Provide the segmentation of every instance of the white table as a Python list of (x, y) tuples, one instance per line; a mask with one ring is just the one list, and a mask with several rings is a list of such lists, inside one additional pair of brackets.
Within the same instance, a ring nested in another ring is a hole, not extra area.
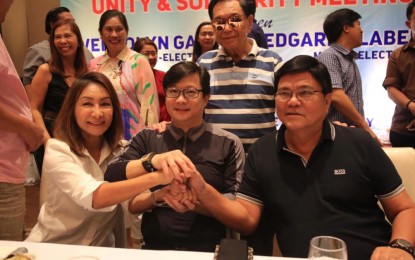
[[(81, 246), (46, 243), (21, 242), (0, 240), (0, 247), (4, 246), (23, 247), (27, 248), (30, 254), (36, 255), (36, 260), (79, 260), (83, 259), (96, 260), (114, 260), (118, 259), (127, 260), (131, 259), (138, 260), (213, 260), (213, 253), (192, 252), (180, 251), (163, 251), (149, 250), (127, 249), (109, 248), (103, 247)], [(253, 260), (272, 260), (283, 259), (302, 260), (299, 258), (291, 258), (273, 257), (255, 256)]]

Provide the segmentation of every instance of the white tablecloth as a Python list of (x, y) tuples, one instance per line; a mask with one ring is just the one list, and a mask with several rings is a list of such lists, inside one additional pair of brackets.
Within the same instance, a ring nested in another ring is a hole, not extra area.
[[(180, 251), (163, 251), (147, 250), (129, 249), (107, 248), (103, 247), (81, 246), (46, 243), (21, 242), (9, 241), (4, 241), (0, 240), (0, 247), (5, 247), (9, 246), (16, 247), (24, 247), (28, 249), (29, 253), (35, 255), (37, 260), (79, 260), (86, 259), (93, 260), (114, 260), (118, 259), (127, 260), (131, 259), (138, 260), (213, 260), (213, 253), (190, 252)], [(285, 259), (300, 260), (300, 258), (291, 258), (273, 257), (255, 256), (253, 260), (270, 260)]]

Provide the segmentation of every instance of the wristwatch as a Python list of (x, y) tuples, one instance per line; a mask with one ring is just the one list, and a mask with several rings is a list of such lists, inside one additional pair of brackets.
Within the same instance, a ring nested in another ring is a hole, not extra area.
[(393, 248), (398, 248), (403, 250), (407, 252), (413, 256), (415, 260), (414, 250), (414, 246), (409, 242), (403, 239), (395, 239), (389, 243), (389, 246)]
[(152, 152), (151, 153), (144, 155), (141, 159), (142, 165), (143, 167), (148, 173), (156, 171), (155, 167), (152, 165), (151, 161), (152, 159), (155, 154), (156, 153)]

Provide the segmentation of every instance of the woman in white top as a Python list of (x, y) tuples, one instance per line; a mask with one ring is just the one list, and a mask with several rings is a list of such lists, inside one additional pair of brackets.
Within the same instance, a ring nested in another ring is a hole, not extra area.
[[(126, 181), (111, 183), (103, 182), (103, 175), (110, 160), (121, 153), (123, 147), (121, 140), (123, 133), (123, 128), (120, 104), (115, 91), (110, 81), (101, 73), (92, 72), (81, 76), (74, 82), (67, 95), (54, 126), (54, 137), (47, 142), (43, 168), (42, 187), (46, 189), (47, 198), (40, 211), (37, 223), (26, 241), (46, 242), (70, 244), (102, 246), (114, 246), (113, 228), (123, 217), (122, 210), (117, 204), (130, 199), (153, 186), (170, 183), (171, 179), (170, 175), (157, 171), (146, 174), (136, 174), (137, 177)], [(128, 168), (129, 173), (137, 171), (144, 172), (140, 167)]]

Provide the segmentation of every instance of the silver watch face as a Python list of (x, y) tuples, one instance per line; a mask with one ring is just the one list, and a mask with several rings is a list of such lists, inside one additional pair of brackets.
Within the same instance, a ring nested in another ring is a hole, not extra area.
[(394, 239), (390, 244), (391, 247), (399, 248), (404, 250), (413, 255), (414, 253), (414, 249), (413, 245), (409, 242), (403, 239)]
[(403, 239), (398, 239), (397, 238), (396, 243), (400, 245), (408, 248), (412, 248), (413, 247), (412, 244), (407, 241)]

